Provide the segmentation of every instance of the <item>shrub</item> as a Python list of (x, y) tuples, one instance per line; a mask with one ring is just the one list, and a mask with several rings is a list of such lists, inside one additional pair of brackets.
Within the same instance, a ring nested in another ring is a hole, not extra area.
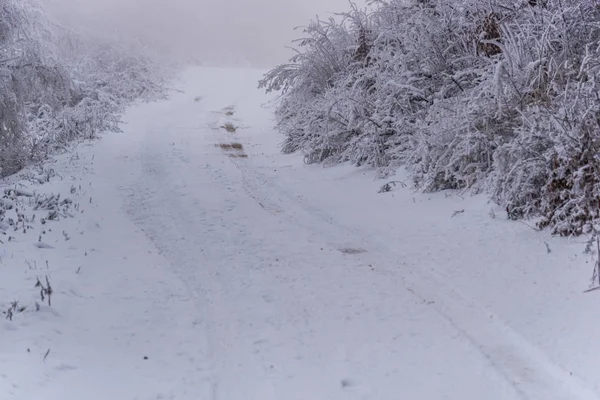
[(276, 114), (280, 131), (285, 135), (283, 152), (304, 152), (307, 162), (367, 164), (378, 168), (383, 177), (402, 165), (412, 172), (415, 185), (423, 190), (465, 189), (488, 192), (497, 203), (507, 206), (512, 216), (542, 216), (540, 226), (565, 235), (585, 233), (599, 219), (600, 191), (598, 184), (598, 147), (600, 143), (600, 98), (597, 93), (600, 33), (600, 9), (590, 0), (558, 1), (463, 1), (460, 5), (439, 0), (377, 1), (377, 7), (368, 12), (355, 8), (334, 20), (312, 22), (305, 31), (309, 37), (300, 41), (300, 49), (290, 63), (273, 69), (258, 85), (270, 91), (279, 89), (282, 93)]

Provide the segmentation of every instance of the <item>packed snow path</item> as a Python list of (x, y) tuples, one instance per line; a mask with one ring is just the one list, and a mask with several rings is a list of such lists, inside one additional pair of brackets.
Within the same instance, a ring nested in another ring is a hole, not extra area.
[(587, 307), (584, 299), (561, 307), (571, 296), (581, 300), (581, 273), (571, 275), (550, 293), (538, 286), (555, 285), (557, 270), (577, 264), (567, 243), (555, 242), (553, 258), (549, 258), (542, 236), (519, 224), (489, 217), (490, 207), (479, 199), (419, 195), (399, 186), (392, 193), (376, 193), (384, 182), (371, 180), (371, 171), (303, 165), (301, 157), (279, 155), (270, 109), (263, 106), (266, 99), (255, 88), (260, 73), (251, 70), (193, 69), (182, 78), (183, 93), (175, 93), (170, 100), (136, 107), (127, 114), (123, 134), (107, 136), (92, 149), (96, 207), (87, 218), (102, 218), (102, 230), (96, 233), (97, 269), (91, 272), (79, 306), (73, 306), (73, 326), (62, 327), (63, 340), (53, 340), (52, 373), (43, 370), (36, 389), (25, 374), (11, 390), (13, 398), (82, 399), (266, 400), (407, 399), (525, 399), (538, 400), (597, 399), (594, 362), (598, 357), (585, 350), (594, 329), (569, 310)]

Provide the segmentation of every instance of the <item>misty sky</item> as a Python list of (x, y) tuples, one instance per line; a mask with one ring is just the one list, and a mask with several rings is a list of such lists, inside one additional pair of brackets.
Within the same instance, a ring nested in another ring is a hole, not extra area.
[(345, 11), (349, 9), (347, 0), (170, 0), (44, 0), (72, 21), (84, 21), (85, 26), (108, 31), (115, 28), (131, 37), (136, 36), (161, 48), (179, 54), (186, 54), (208, 63), (231, 62), (245, 62), (257, 66), (269, 66), (286, 61), (290, 53), (285, 47), (302, 33), (292, 31), (295, 26), (304, 25), (317, 14), (322, 18), (326, 18), (333, 12)]

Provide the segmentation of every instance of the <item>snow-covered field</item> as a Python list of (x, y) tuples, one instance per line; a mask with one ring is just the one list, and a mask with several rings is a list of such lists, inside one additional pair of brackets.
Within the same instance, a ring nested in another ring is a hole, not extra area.
[[(12, 316), (0, 324), (0, 399), (47, 400), (176, 400), (495, 399), (600, 399), (600, 333), (598, 292), (586, 293), (595, 258), (583, 252), (586, 239), (562, 240), (506, 219), (504, 211), (485, 201), (485, 196), (461, 196), (456, 193), (420, 194), (398, 183), (390, 192), (377, 193), (385, 182), (374, 180), (372, 171), (344, 166), (328, 168), (304, 164), (301, 155), (280, 155), (267, 97), (255, 89), (260, 70), (189, 69), (177, 84), (184, 92), (174, 94), (169, 101), (137, 105), (125, 115), (124, 133), (107, 135), (100, 142), (83, 144), (40, 169), (30, 169), (6, 182), (8, 208), (2, 224), (0, 304), (5, 312), (17, 300)], [(51, 283), (51, 305), (39, 294)]]

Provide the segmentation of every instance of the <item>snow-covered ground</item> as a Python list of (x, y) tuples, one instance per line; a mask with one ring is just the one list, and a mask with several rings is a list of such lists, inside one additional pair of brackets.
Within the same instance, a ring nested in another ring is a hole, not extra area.
[[(5, 311), (18, 300), (13, 316), (0, 324), (0, 399), (59, 400), (173, 400), (498, 399), (600, 399), (600, 333), (598, 292), (584, 293), (593, 269), (593, 256), (583, 253), (585, 239), (561, 240), (506, 219), (505, 213), (479, 196), (461, 196), (455, 193), (419, 194), (398, 184), (388, 193), (377, 193), (385, 182), (374, 180), (372, 171), (344, 166), (328, 168), (304, 164), (301, 155), (280, 155), (267, 97), (255, 89), (260, 70), (198, 69), (187, 70), (177, 85), (184, 90), (167, 101), (137, 105), (125, 115), (124, 133), (107, 135), (100, 142), (82, 145), (40, 170), (31, 169), (5, 183), (11, 205), (1, 225), (0, 304)], [(41, 299), (37, 277), (46, 288), (46, 276), (52, 287), (51, 305)]]

